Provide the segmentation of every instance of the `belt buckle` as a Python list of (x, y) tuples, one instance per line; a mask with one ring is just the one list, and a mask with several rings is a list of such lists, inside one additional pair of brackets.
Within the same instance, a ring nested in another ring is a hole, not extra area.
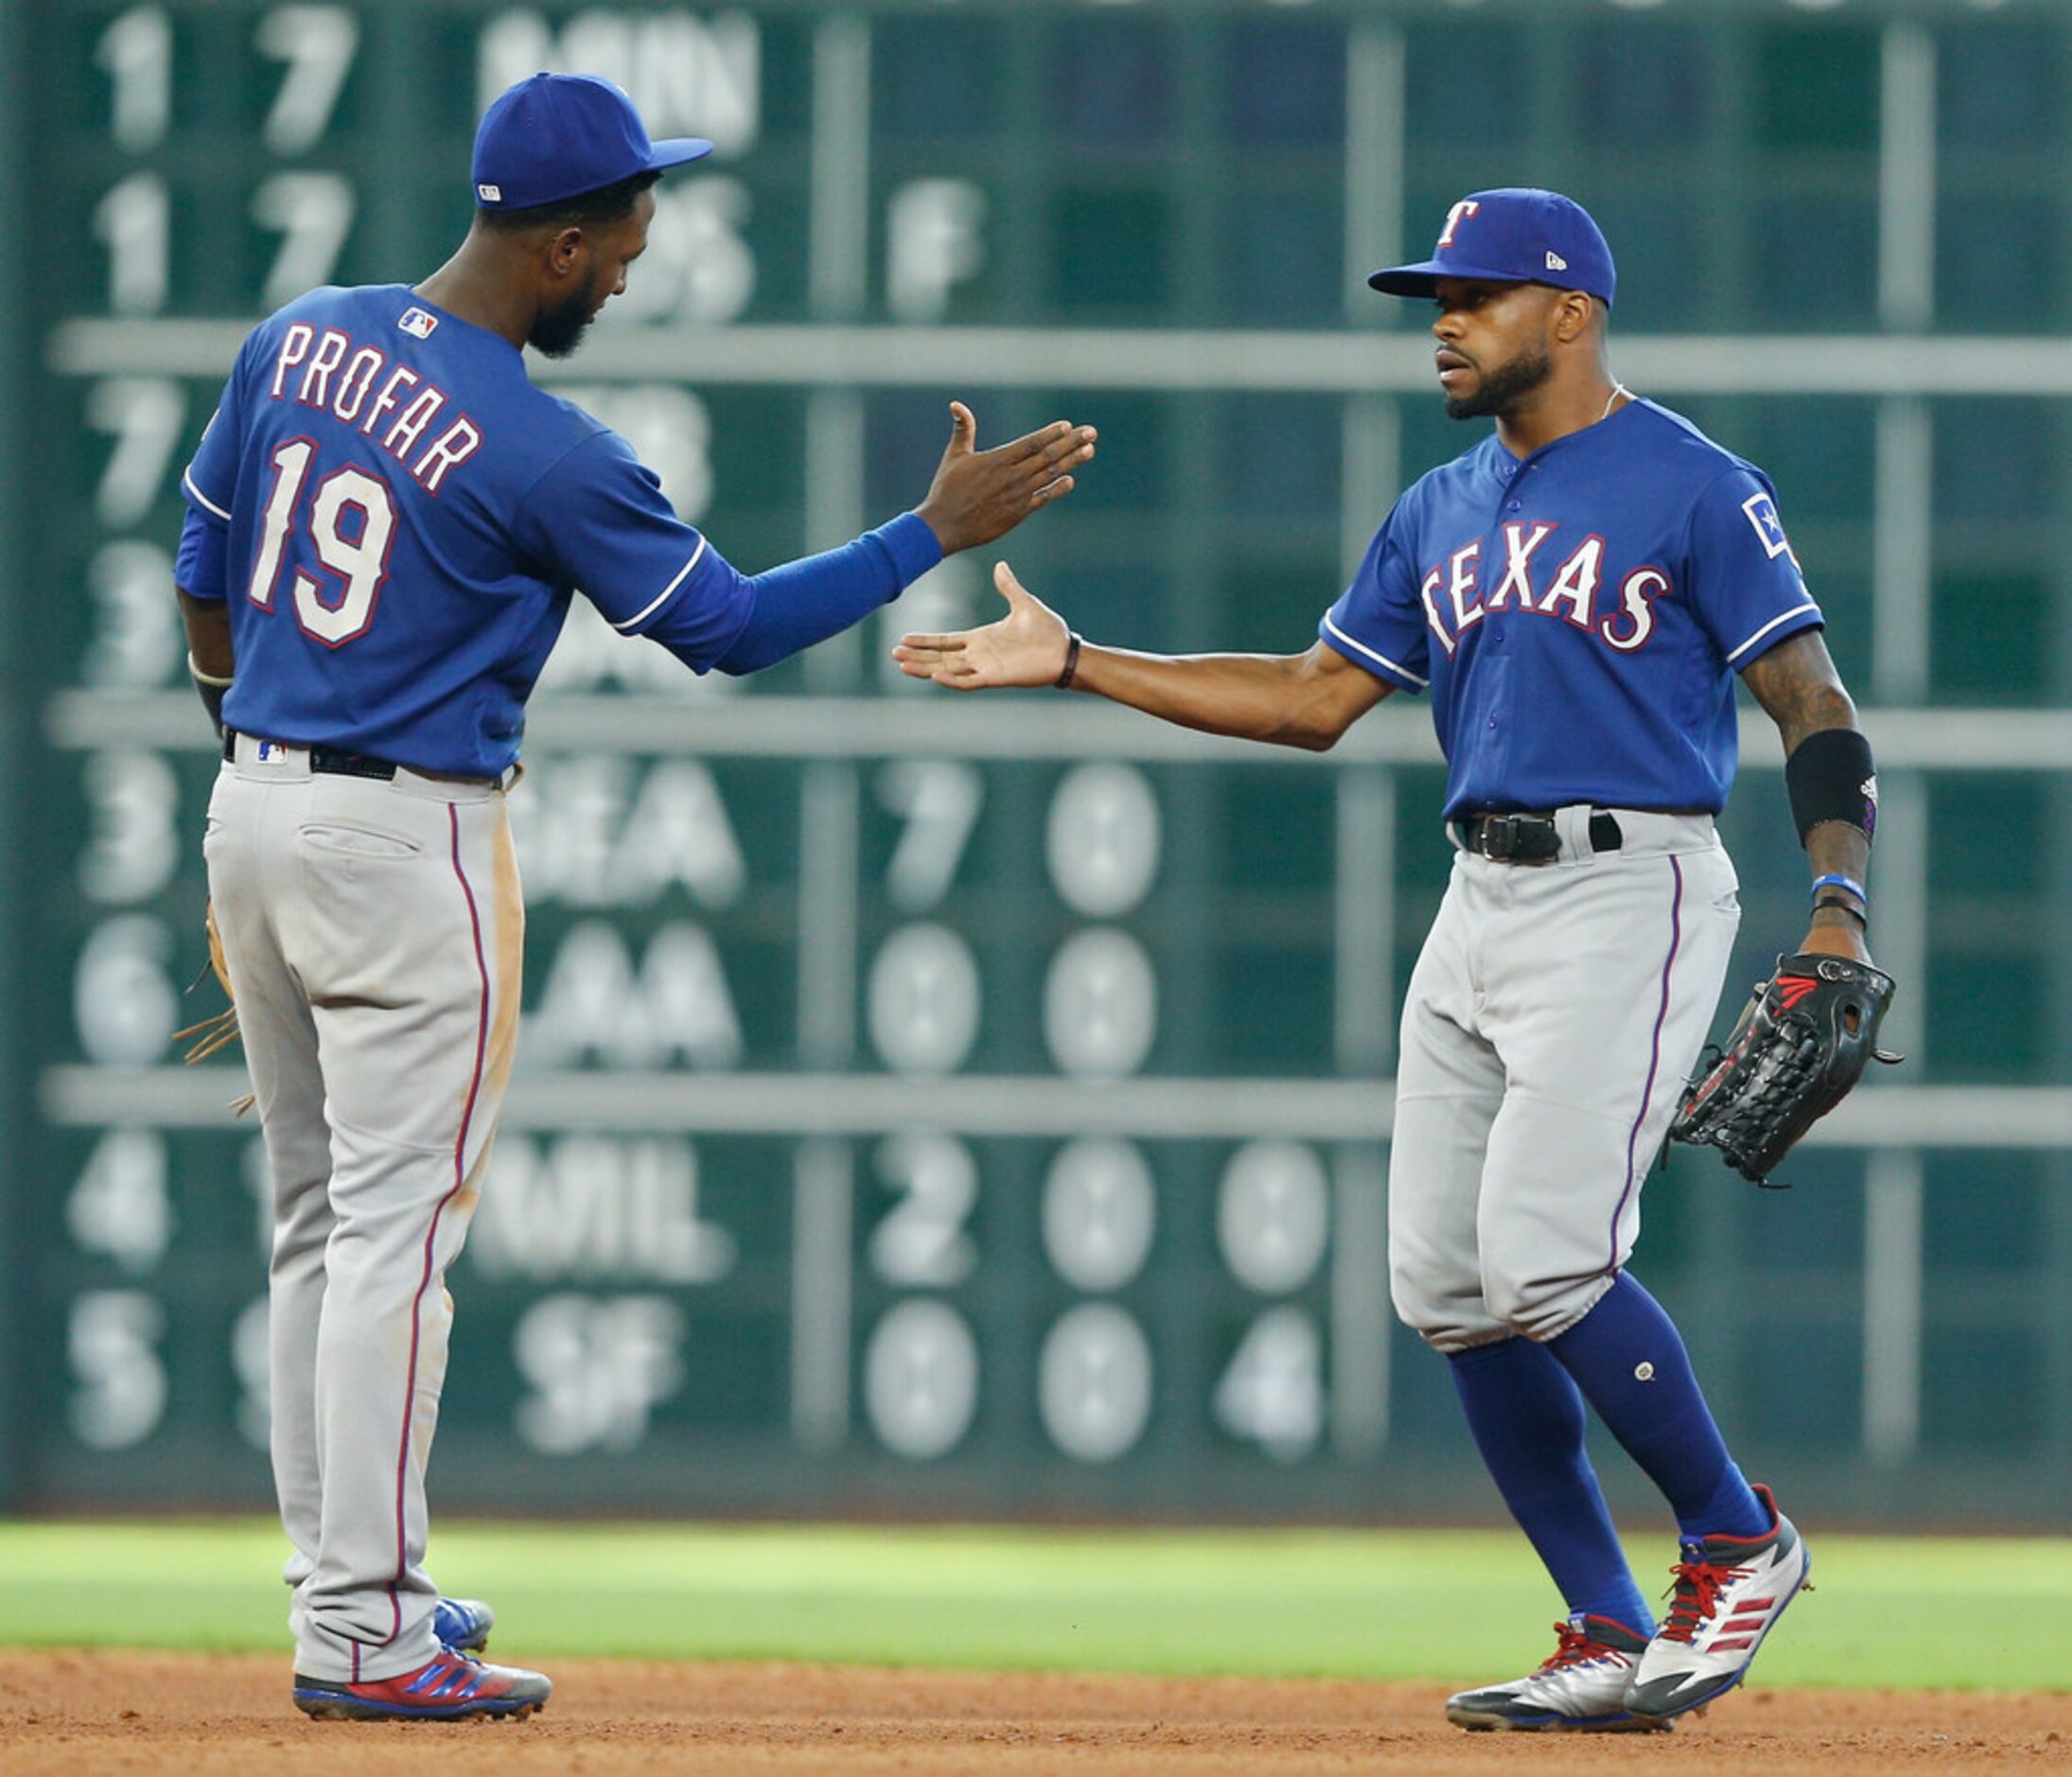
[[(1492, 861), (1508, 861), (1514, 853), (1516, 845), (1516, 823), (1514, 816), (1490, 814), (1482, 817), (1477, 833), (1477, 851), (1486, 859)], [(1501, 834), (1502, 840), (1501, 850), (1498, 849), (1494, 836)]]

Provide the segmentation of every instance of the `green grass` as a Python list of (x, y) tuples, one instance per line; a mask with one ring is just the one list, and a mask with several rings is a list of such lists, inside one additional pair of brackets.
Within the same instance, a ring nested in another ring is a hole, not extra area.
[[(1257, 1531), (1205, 1532), (441, 1523), (433, 1536), (433, 1570), (450, 1592), (490, 1598), (500, 1615), (497, 1646), (523, 1660), (596, 1655), (843, 1662), (899, 1665), (1464, 1680), (1523, 1669), (1548, 1649), (1558, 1601), (1518, 1539), (1506, 1533)], [(1800, 1601), (1763, 1659), (1766, 1684), (2017, 1689), (2072, 1687), (2072, 1540), (1827, 1539), (1816, 1545), (1816, 1592)], [(0, 1645), (284, 1650), (286, 1594), (275, 1579), (286, 1545), (271, 1522), (0, 1523)], [(1642, 1575), (1660, 1565), (1664, 1550), (1634, 1551)]]

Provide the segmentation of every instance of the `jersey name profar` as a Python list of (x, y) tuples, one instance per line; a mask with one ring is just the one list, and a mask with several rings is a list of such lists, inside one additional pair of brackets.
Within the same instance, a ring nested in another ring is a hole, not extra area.
[(446, 392), (405, 364), (392, 365), (379, 346), (358, 345), (341, 329), (293, 323), (283, 335), (270, 391), (270, 397), (321, 410), (359, 431), (399, 463), (429, 493), (437, 494), (448, 470), (474, 455), (483, 442), (480, 429), (464, 413), (456, 413), (434, 433), (432, 425), (452, 406)]
[(1553, 522), (1509, 522), (1501, 527), (1504, 557), (1501, 565), (1484, 562), (1482, 537), (1463, 545), (1427, 573), (1419, 590), (1429, 627), (1449, 659), (1462, 636), (1488, 613), (1508, 608), (1562, 619), (1621, 653), (1634, 653), (1647, 642), (1656, 628), (1653, 601), (1674, 590), (1668, 573), (1654, 565), (1634, 568), (1607, 595), (1605, 573), (1606, 539), (1592, 533), (1556, 564), (1547, 547), (1558, 526)]

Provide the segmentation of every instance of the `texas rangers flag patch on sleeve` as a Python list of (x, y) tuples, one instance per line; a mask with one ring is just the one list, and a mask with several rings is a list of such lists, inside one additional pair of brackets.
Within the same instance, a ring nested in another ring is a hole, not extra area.
[(1772, 497), (1765, 493), (1759, 493), (1745, 501), (1742, 508), (1770, 558), (1787, 554), (1796, 561)]

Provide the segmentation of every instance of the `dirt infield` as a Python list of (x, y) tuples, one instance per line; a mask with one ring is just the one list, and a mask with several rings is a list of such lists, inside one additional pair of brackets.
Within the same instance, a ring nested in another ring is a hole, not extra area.
[(668, 1665), (609, 1661), (557, 1664), (553, 1704), (527, 1723), (371, 1725), (309, 1723), (291, 1708), (284, 1661), (245, 1657), (0, 1652), (0, 1768), (11, 1773), (146, 1772), (423, 1773), (431, 1755), (439, 1772), (709, 1772), (1103, 1773), (1380, 1771), (1563, 1773), (1641, 1768), (1687, 1772), (1838, 1773), (1971, 1766), (2038, 1770), (2072, 1766), (2072, 1697), (1760, 1692), (1737, 1695), (1669, 1735), (1467, 1735), (1443, 1723), (1438, 1686), (904, 1672), (777, 1665)]

